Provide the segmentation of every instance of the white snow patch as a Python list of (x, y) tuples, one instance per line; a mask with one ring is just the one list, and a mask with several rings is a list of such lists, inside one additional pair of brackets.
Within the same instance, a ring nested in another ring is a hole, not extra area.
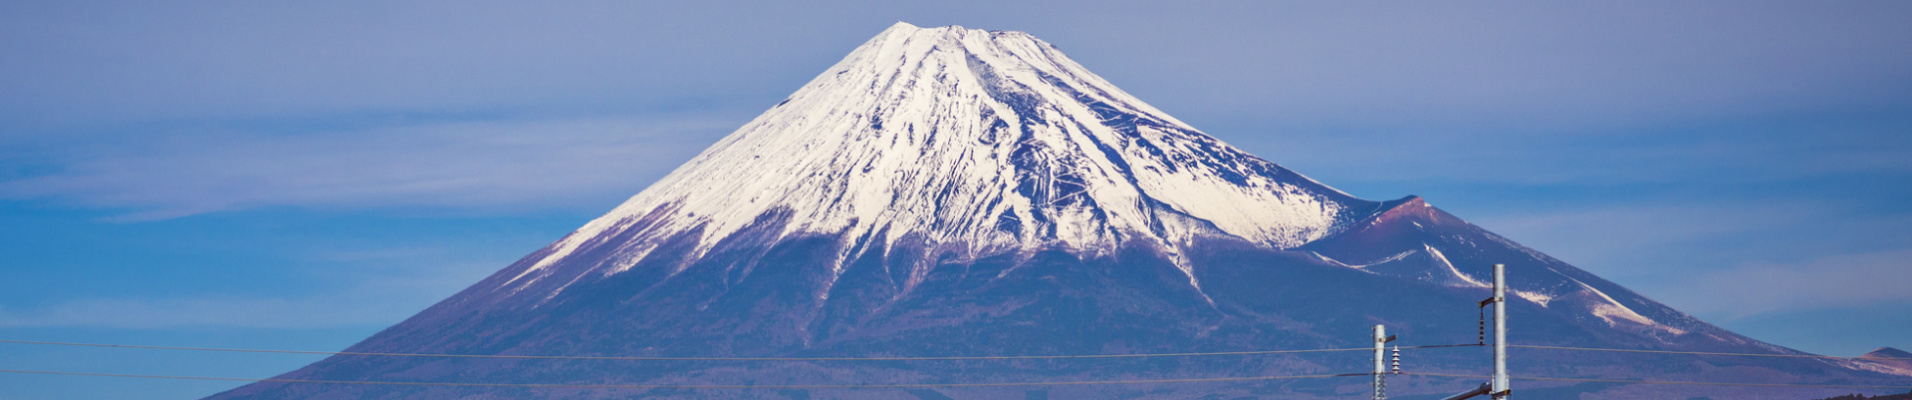
[(1839, 360), (1837, 364), (1850, 368), (1859, 369), (1888, 374), (1907, 376), (1912, 376), (1912, 368), (1905, 368), (1861, 359), (1859, 360)]
[(1537, 304), (1543, 307), (1547, 307), (1549, 303), (1553, 300), (1553, 296), (1544, 293), (1528, 291), (1515, 290), (1510, 288), (1507, 290), (1516, 296)]
[(1461, 287), (1476, 287), (1493, 288), (1492, 284), (1479, 281), (1460, 271), (1447, 259), (1441, 251), (1428, 245), (1423, 244), (1425, 251), (1447, 269), (1447, 271), (1460, 280), (1465, 285)]
[(609, 269), (604, 272), (605, 276), (620, 273), (628, 270), (648, 256), (651, 251), (655, 250), (656, 246), (654, 243), (644, 243), (636, 250), (618, 255), (619, 259)]
[[(1146, 238), (1172, 251), (1205, 236), (1230, 236), (1273, 248), (1293, 247), (1332, 233), (1348, 208), (1317, 189), (1324, 186), (1220, 142), (1133, 97), (1080, 66), (1052, 46), (1024, 33), (975, 30), (958, 27), (922, 28), (900, 22), (864, 44), (790, 96), (637, 195), (553, 245), (551, 252), (511, 280), (522, 287), (544, 277), (540, 272), (594, 241), (628, 227), (639, 216), (667, 212), (639, 241), (702, 228), (697, 255), (773, 211), (789, 211), (788, 223), (774, 235), (838, 234), (855, 239), (889, 228), (872, 242), (891, 246), (904, 234), (921, 234), (929, 245), (959, 244), (969, 256), (1058, 246), (1094, 256), (1132, 238)], [(619, 263), (605, 273), (625, 272), (630, 265)], [(1177, 263), (1198, 287), (1186, 263)]]
[(1596, 304), (1591, 307), (1592, 314), (1603, 319), (1611, 326), (1616, 326), (1622, 320), (1661, 330), (1677, 335), (1686, 334), (1684, 330), (1663, 325), (1623, 305), (1605, 293), (1576, 279), (1568, 278), (1573, 281), (1587, 291), (1596, 295), (1605, 300), (1605, 304)]
[[(1374, 265), (1382, 264), (1394, 261), (1397, 261), (1415, 253), (1413, 250), (1409, 250), (1367, 264), (1359, 265), (1353, 265), (1348, 267), (1359, 269), (1362, 269)], [(1325, 260), (1329, 258), (1317, 254), (1315, 255)]]

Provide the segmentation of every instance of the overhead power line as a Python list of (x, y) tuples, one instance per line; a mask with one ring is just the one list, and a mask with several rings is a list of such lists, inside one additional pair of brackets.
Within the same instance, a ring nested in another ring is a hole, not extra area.
[[(606, 360), (693, 361), (903, 361), (926, 360), (1010, 360), (1033, 359), (1086, 359), (1252, 355), (1365, 351), (1372, 350), (1367, 348), (1344, 348), (1210, 352), (1067, 355), (986, 356), (899, 357), (678, 357), (656, 356), (582, 356), (536, 355), (456, 354), (384, 352), (345, 352), (232, 348), (165, 346), (65, 342), (16, 340), (0, 339), (0, 343), (111, 348), (260, 353), (328, 355), (465, 358), (541, 359)], [(1462, 345), (1402, 346), (1403, 349), (1475, 346)]]
[[(1588, 382), (1642, 384), (1683, 385), (1718, 386), (1775, 387), (1830, 388), (1864, 388), (1887, 389), (1912, 389), (1912, 385), (1903, 386), (1895, 385), (1830, 384), (1803, 384), (1757, 383), (1717, 382), (1640, 380), (1548, 377), (1516, 376), (1511, 376), (1510, 379), (1521, 380)], [(1400, 375), (1408, 375), (1463, 378), (1487, 378), (1489, 375), (1426, 373), (1404, 373)]]
[[(318, 354), (322, 356), (414, 356), (418, 358), (513, 358), (517, 360), (645, 360), (649, 362), (915, 362), (919, 360), (1070, 360), (1074, 358), (1175, 358), (1179, 356), (1255, 356), (1259, 354), (1303, 354), (1307, 352), (1359, 352), (1374, 348), (1303, 348), (1299, 350), (1244, 350), (1240, 352), (1144, 352), (1140, 354), (1074, 354), (1070, 356), (865, 356), (861, 358), (708, 358), (704, 356), (540, 356), (513, 354), (433, 354), (429, 352), (318, 352), (314, 350), (273, 350), (269, 348), (219, 348), (215, 346), (148, 346), (144, 344), (70, 343), (55, 343), (51, 341), (10, 341), (0, 338), (0, 343), (23, 344), (47, 344), (51, 346), (98, 346), (102, 348), (146, 348), (150, 350), (196, 350), (200, 352), (269, 352), (273, 354)], [(1401, 348), (1441, 348), (1445, 346), (1476, 346), (1476, 344), (1436, 344), (1436, 346), (1401, 346)]]
[[(130, 374), (0, 369), (0, 373), (71, 376), (182, 380), (370, 385), (401, 386), (510, 387), (537, 388), (636, 389), (866, 389), (889, 388), (977, 387), (1069, 386), (1115, 384), (1202, 383), (1307, 379), (1366, 376), (1370, 373), (1200, 378), (1146, 379), (1082, 381), (895, 384), (828, 384), (806, 385), (650, 385), (628, 384), (547, 384), (525, 383), (374, 381), (255, 378)], [(1512, 376), (1511, 379), (1520, 380), (1711, 386), (1832, 388), (1912, 389), (1912, 385), (1808, 384), (1755, 383), (1580, 378)], [(1414, 373), (1410, 372), (1397, 375), (1463, 378), (1487, 378), (1489, 375), (1428, 373)]]
[[(391, 352), (362, 352), (200, 347), (141, 345), (0, 339), (0, 343), (110, 348), (290, 354), (416, 357), (477, 358), (536, 359), (621, 360), (683, 361), (872, 361), (1066, 359), (1184, 357), (1370, 351), (1372, 348), (1343, 348), (1206, 352), (1113, 354), (1071, 355), (975, 356), (887, 357), (682, 357), (656, 356), (583, 356), (415, 353)], [(1905, 357), (1852, 357), (1803, 354), (1776, 354), (1681, 351), (1508, 344), (1514, 348), (1668, 354), (1863, 360), (1912, 360)], [(1480, 344), (1449, 344), (1439, 345), (1400, 346), (1399, 349), (1424, 349), (1487, 346)]]
[(184, 380), (336, 384), (403, 386), (511, 387), (534, 388), (639, 389), (860, 389), (893, 388), (1059, 386), (1085, 385), (1229, 382), (1307, 379), (1366, 376), (1371, 374), (1335, 374), (1234, 377), (1083, 381), (954, 383), (910, 384), (849, 384), (827, 385), (643, 385), (621, 384), (534, 384), (512, 383), (368, 381), (265, 378), (249, 378), (127, 374), (0, 369), (0, 373), (125, 378)]
[(1763, 357), (1798, 358), (1841, 359), (1862, 360), (1876, 360), (1880, 359), (1893, 360), (1912, 360), (1912, 358), (1900, 357), (1853, 357), (1831, 356), (1804, 354), (1772, 354), (1716, 352), (1682, 351), (1627, 349), (1578, 347), (1530, 345), (1521, 345), (1509, 344), (1509, 347), (1541, 349), (1594, 351), (1669, 354), (1704, 355)]

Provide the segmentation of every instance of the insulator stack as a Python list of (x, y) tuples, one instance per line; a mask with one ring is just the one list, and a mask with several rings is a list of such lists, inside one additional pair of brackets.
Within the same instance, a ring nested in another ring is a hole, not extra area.
[(1477, 344), (1485, 345), (1486, 322), (1485, 317), (1485, 304), (1479, 308), (1479, 324)]
[(1400, 354), (1399, 347), (1395, 346), (1392, 350), (1391, 374), (1400, 374), (1401, 372)]

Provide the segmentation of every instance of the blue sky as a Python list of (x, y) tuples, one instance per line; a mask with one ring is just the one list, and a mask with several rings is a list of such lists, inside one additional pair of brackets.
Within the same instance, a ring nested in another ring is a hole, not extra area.
[[(1912, 346), (1912, 201), (1912, 50), (1912, 3), (1879, 1), (1819, 2), (1378, 3), (878, 2), (661, 4), (625, 2), (547, 4), (447, 2), (8, 2), (0, 7), (0, 227), (0, 338), (328, 350), (342, 348), (441, 299), (594, 218), (793, 91), (863, 41), (897, 21), (1031, 32), (1138, 97), (1223, 140), (1364, 198), (1391, 199), (1414, 193), (1455, 214), (1719, 325), (1772, 343), (1825, 354), (1855, 355), (1880, 346)], [(298, 367), (313, 358), (0, 346), (0, 368), (263, 377)], [(0, 376), (1, 399), (192, 398), (234, 386), (220, 383)]]

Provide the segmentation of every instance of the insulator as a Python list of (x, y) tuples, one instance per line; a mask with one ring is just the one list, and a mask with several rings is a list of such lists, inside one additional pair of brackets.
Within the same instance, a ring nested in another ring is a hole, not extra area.
[(1479, 326), (1477, 343), (1481, 345), (1485, 345), (1485, 307), (1483, 306), (1479, 308)]
[(1392, 348), (1392, 373), (1397, 374), (1401, 374), (1400, 365), (1400, 349), (1397, 345)]

